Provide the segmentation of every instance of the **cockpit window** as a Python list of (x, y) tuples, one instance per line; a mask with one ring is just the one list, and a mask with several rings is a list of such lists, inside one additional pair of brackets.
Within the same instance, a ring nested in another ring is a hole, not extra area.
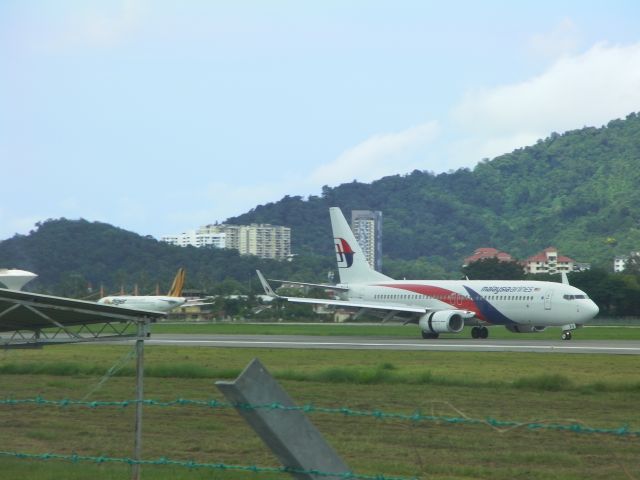
[(587, 298), (586, 295), (580, 295), (582, 294), (574, 295), (570, 295), (567, 294), (563, 295), (563, 298), (567, 300), (581, 299), (585, 299)]

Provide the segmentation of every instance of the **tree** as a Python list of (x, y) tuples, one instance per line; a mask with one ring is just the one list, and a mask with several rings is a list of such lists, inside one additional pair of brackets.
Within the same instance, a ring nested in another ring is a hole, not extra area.
[(640, 276), (640, 252), (633, 252), (629, 257), (625, 265), (624, 273), (632, 275)]
[(473, 262), (462, 268), (462, 273), (471, 280), (486, 280), (490, 279), (503, 280), (523, 280), (525, 276), (522, 266), (518, 262), (512, 261), (501, 261), (496, 258), (487, 258)]

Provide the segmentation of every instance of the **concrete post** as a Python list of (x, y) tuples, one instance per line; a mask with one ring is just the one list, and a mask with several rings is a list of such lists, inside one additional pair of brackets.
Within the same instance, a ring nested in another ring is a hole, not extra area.
[[(325, 440), (317, 429), (300, 410), (284, 411), (280, 409), (258, 408), (243, 408), (243, 404), (248, 405), (261, 405), (278, 404), (289, 407), (295, 406), (292, 400), (287, 393), (268, 372), (258, 359), (254, 359), (234, 382), (218, 381), (216, 385), (229, 401), (237, 405), (236, 409), (278, 458), (284, 467), (300, 470), (344, 474), (350, 471), (348, 467)], [(343, 477), (291, 472), (293, 476), (298, 480), (338, 479)]]

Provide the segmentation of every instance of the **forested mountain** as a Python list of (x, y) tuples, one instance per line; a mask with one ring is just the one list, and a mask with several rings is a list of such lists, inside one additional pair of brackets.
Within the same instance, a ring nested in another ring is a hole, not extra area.
[[(294, 275), (292, 263), (261, 259), (251, 256), (241, 256), (234, 250), (186, 248), (170, 245), (102, 223), (77, 220), (58, 219), (45, 221), (37, 225), (37, 229), (26, 236), (17, 235), (0, 243), (0, 267), (24, 269), (39, 274), (38, 278), (28, 284), (26, 289), (66, 296), (81, 296), (91, 288), (96, 297), (102, 286), (107, 293), (114, 293), (123, 288), (126, 293), (132, 293), (136, 284), (141, 294), (154, 294), (157, 287), (162, 294), (167, 292), (179, 266), (187, 269), (186, 288), (212, 293), (219, 289), (227, 289), (222, 293), (233, 293), (248, 288), (249, 281), (256, 278), (255, 269), (259, 268), (271, 274), (286, 277)], [(327, 271), (332, 266), (330, 259), (314, 257), (296, 262), (295, 269), (298, 275), (313, 275), (320, 271)]]
[(187, 267), (187, 287), (210, 291), (225, 280), (229, 289), (235, 280), (248, 285), (256, 267), (265, 270), (272, 277), (322, 282), (334, 266), (328, 208), (339, 205), (348, 218), (352, 209), (370, 209), (383, 211), (384, 272), (397, 278), (459, 278), (462, 259), (478, 247), (492, 246), (521, 259), (555, 245), (563, 255), (610, 270), (613, 257), (640, 248), (640, 116), (631, 113), (625, 120), (615, 120), (601, 128), (584, 128), (541, 140), (536, 144), (479, 164), (474, 168), (436, 175), (425, 171), (386, 177), (368, 184), (356, 182), (322, 189), (321, 195), (306, 198), (287, 196), (279, 201), (259, 206), (244, 215), (227, 220), (234, 224), (269, 223), (292, 227), (292, 251), (298, 255), (293, 262), (275, 262), (240, 256), (233, 251), (174, 247), (103, 223), (63, 219), (43, 221), (33, 232), (0, 242), (0, 267), (27, 269), (40, 275), (30, 287), (60, 295), (70, 295), (91, 285), (94, 290), (103, 285), (110, 292), (138, 285), (142, 293), (152, 293), (157, 284), (166, 292), (178, 266)]
[(270, 223), (291, 226), (292, 244), (297, 252), (314, 251), (330, 254), (328, 206), (340, 206), (347, 216), (352, 209), (370, 209), (383, 211), (383, 250), (386, 258), (407, 260), (425, 257), (432, 263), (444, 266), (446, 271), (457, 271), (462, 259), (478, 247), (490, 246), (506, 251), (519, 258), (525, 258), (551, 245), (576, 260), (610, 269), (613, 256), (640, 249), (640, 116), (633, 113), (624, 120), (615, 120), (601, 128), (585, 128), (560, 135), (555, 133), (533, 146), (520, 149), (492, 160), (484, 160), (472, 170), (466, 169), (435, 175), (425, 171), (386, 177), (368, 184), (354, 182), (333, 188), (324, 187), (321, 196), (307, 198), (286, 197), (277, 202), (257, 207), (244, 215), (230, 219), (230, 223)]

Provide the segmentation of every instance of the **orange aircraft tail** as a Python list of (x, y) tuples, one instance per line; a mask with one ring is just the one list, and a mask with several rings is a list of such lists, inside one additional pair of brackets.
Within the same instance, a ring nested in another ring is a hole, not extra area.
[(182, 296), (182, 291), (184, 286), (185, 278), (186, 273), (184, 268), (179, 268), (179, 269), (174, 279), (170, 290), (167, 295), (173, 297), (178, 297)]

